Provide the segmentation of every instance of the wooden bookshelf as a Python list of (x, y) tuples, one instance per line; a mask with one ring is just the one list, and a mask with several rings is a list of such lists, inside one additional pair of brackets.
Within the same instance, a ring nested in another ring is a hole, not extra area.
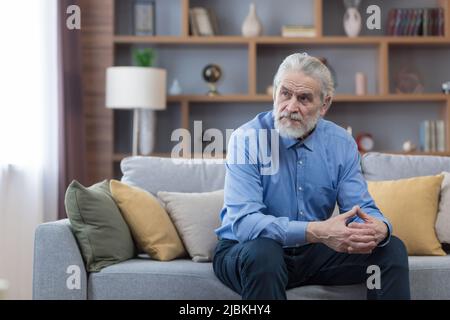
[[(245, 92), (237, 94), (226, 94), (213, 97), (195, 94), (186, 94), (168, 97), (168, 102), (179, 106), (180, 120), (178, 127), (189, 129), (191, 122), (191, 114), (194, 103), (196, 108), (204, 108), (204, 113), (208, 112), (218, 104), (245, 104), (257, 103), (271, 107), (272, 97), (262, 93), (258, 85), (259, 58), (260, 51), (266, 48), (293, 48), (299, 46), (314, 48), (353, 48), (357, 51), (361, 48), (370, 48), (375, 50), (377, 58), (376, 93), (360, 96), (349, 94), (337, 94), (333, 100), (336, 104), (332, 108), (339, 109), (339, 103), (355, 103), (355, 108), (361, 103), (377, 104), (419, 102), (436, 104), (442, 107), (441, 118), (445, 120), (446, 128), (447, 148), (450, 153), (450, 96), (438, 93), (408, 94), (395, 94), (390, 91), (391, 52), (393, 48), (435, 48), (439, 50), (443, 48), (450, 48), (450, 0), (440, 0), (439, 5), (444, 8), (445, 24), (445, 36), (362, 36), (351, 38), (339, 35), (327, 35), (323, 18), (327, 4), (327, 0), (315, 0), (311, 14), (313, 15), (317, 36), (312, 38), (308, 37), (289, 38), (272, 35), (248, 38), (237, 35), (220, 35), (207, 37), (191, 36), (189, 32), (189, 9), (194, 1), (180, 0), (179, 32), (175, 35), (137, 36), (119, 33), (111, 30), (111, 26), (118, 25), (114, 19), (118, 17), (118, 13), (111, 9), (116, 7), (115, 3), (122, 0), (101, 0), (103, 6), (110, 8), (103, 14), (99, 14), (99, 21), (107, 21), (108, 32), (112, 32), (108, 41), (97, 44), (92, 43), (92, 47), (103, 48), (112, 56), (116, 56), (119, 51), (123, 52), (130, 48), (146, 46), (170, 48), (174, 50), (182, 50), (187, 47), (206, 51), (212, 48), (238, 48), (245, 51), (247, 59), (247, 69), (242, 72), (242, 77), (247, 77), (247, 88)], [(98, 132), (103, 138), (91, 138), (91, 146), (98, 146), (100, 141), (107, 143), (108, 147), (102, 146), (109, 154), (114, 148), (114, 142), (105, 138), (113, 121), (108, 112), (104, 113), (97, 111), (92, 113), (97, 117), (91, 124), (91, 132)], [(111, 163), (106, 163), (108, 156), (101, 159), (94, 159), (90, 164), (96, 170), (102, 168), (102, 176)], [(127, 153), (116, 152), (112, 151), (108, 158), (117, 164)], [(103, 99), (97, 98), (95, 102), (95, 108), (104, 108)], [(99, 83), (95, 91), (96, 95), (101, 96), (104, 92)], [(155, 156), (171, 156), (166, 152), (156, 152)], [(91, 73), (98, 75), (99, 69), (90, 68)], [(436, 155), (450, 155), (446, 153), (426, 153)], [(105, 31), (98, 27), (96, 31), (100, 34)], [(407, 1), (398, 0), (397, 3), (404, 3), (406, 7)], [(423, 0), (423, 7), (427, 6), (426, 0)], [(389, 153), (402, 153), (399, 151), (393, 151)], [(203, 0), (203, 3), (207, 6), (207, 1)], [(84, 31), (92, 33), (92, 29)]]
[(131, 44), (160, 44), (183, 45), (193, 45), (197, 44), (206, 45), (248, 45), (252, 44), (261, 45), (287, 45), (291, 44), (320, 45), (378, 45), (385, 44), (394, 45), (399, 44), (422, 45), (426, 44), (435, 45), (450, 45), (448, 37), (440, 36), (429, 36), (425, 37), (419, 36), (362, 36), (354, 38), (335, 36), (309, 37), (293, 37), (271, 36), (263, 36), (246, 38), (241, 36), (164, 36), (126, 36), (120, 35), (114, 37), (114, 43), (118, 45)]

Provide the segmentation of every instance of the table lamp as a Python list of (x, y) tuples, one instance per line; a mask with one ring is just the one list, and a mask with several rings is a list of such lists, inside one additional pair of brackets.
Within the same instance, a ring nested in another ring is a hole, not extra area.
[[(166, 107), (166, 70), (152, 67), (108, 67), (106, 73), (106, 104), (107, 108), (118, 109), (134, 109), (133, 120), (133, 142), (132, 155), (140, 155), (139, 144), (140, 110), (144, 109), (151, 110), (149, 117), (149, 132), (152, 137), (147, 137), (154, 142), (156, 119), (153, 110), (164, 110)], [(153, 142), (148, 151), (151, 152), (153, 148)]]

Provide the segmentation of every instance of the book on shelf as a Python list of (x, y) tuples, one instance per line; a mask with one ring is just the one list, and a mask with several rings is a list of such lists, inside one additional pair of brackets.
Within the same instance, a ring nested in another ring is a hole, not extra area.
[(444, 36), (444, 8), (398, 8), (389, 10), (387, 25), (387, 34), (397, 36)]
[(314, 26), (291, 25), (284, 25), (283, 27), (282, 25), (281, 35), (284, 37), (314, 37), (317, 35), (316, 30)]
[(445, 125), (443, 120), (425, 120), (420, 123), (420, 134), (419, 132), (420, 149), (425, 152), (445, 152), (446, 146)]
[(196, 36), (213, 36), (218, 34), (218, 30), (217, 19), (213, 11), (204, 7), (194, 7), (189, 9), (189, 13), (190, 31), (191, 35)]

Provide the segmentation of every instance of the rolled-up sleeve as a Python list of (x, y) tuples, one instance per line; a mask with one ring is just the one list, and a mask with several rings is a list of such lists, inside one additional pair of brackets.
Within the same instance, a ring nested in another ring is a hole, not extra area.
[[(380, 243), (379, 246), (384, 246), (389, 242), (392, 231), (392, 226), (388, 220), (381, 212), (375, 203), (368, 191), (367, 184), (362, 173), (360, 156), (355, 141), (351, 139), (348, 143), (343, 167), (340, 174), (338, 186), (338, 194), (337, 199), (341, 214), (342, 213), (351, 210), (353, 206), (358, 205), (366, 213), (384, 222), (388, 228), (388, 235), (385, 240)], [(353, 218), (348, 222), (357, 222), (361, 223), (365, 222), (361, 218), (357, 217)]]

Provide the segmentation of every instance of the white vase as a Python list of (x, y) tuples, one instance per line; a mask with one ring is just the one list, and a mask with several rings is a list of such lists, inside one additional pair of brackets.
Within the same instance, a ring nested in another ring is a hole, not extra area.
[(155, 111), (142, 109), (139, 110), (140, 114), (139, 134), (139, 154), (146, 156), (150, 155), (154, 150), (155, 141), (156, 115)]
[(343, 21), (344, 29), (348, 37), (354, 37), (358, 36), (361, 30), (361, 16), (357, 8), (353, 7), (352, 7), (347, 8), (347, 9), (343, 19)]
[(242, 35), (246, 37), (253, 37), (260, 36), (262, 33), (262, 25), (256, 13), (256, 8), (254, 3), (251, 3), (249, 13), (243, 23), (241, 31), (242, 31)]

